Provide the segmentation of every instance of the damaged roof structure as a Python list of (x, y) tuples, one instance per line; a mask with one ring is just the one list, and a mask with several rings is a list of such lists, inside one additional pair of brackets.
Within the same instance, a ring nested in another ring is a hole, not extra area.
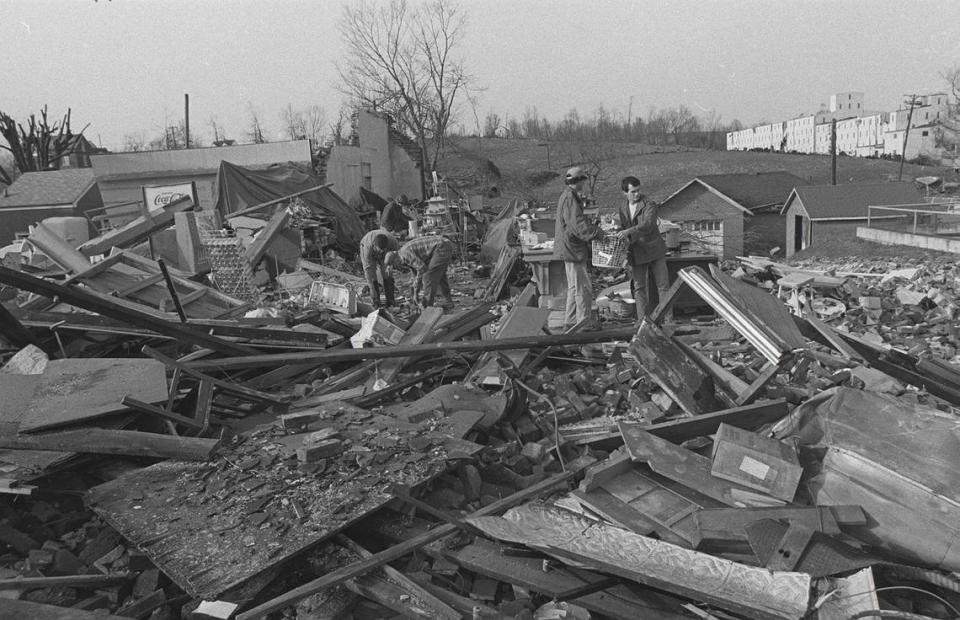
[[(960, 616), (960, 486), (957, 481), (960, 372), (956, 324), (959, 273), (953, 263), (904, 265), (865, 262), (824, 269), (791, 266), (756, 257), (681, 268), (666, 295), (645, 319), (609, 310), (597, 331), (581, 324), (564, 331), (551, 328), (554, 310), (523, 267), (523, 250), (505, 246), (489, 277), (478, 278), (466, 252), (450, 270), (457, 308), (376, 309), (366, 302), (356, 263), (335, 251), (353, 238), (354, 221), (335, 215), (346, 203), (324, 201), (324, 189), (304, 180), (294, 193), (248, 196), (243, 206), (224, 209), (225, 223), (176, 201), (142, 215), (123, 229), (74, 245), (39, 225), (30, 237), (53, 267), (0, 266), (0, 353), (0, 493), (0, 588), (11, 617), (239, 618), (822, 618), (951, 618)], [(189, 261), (153, 254), (149, 239), (170, 225)]]

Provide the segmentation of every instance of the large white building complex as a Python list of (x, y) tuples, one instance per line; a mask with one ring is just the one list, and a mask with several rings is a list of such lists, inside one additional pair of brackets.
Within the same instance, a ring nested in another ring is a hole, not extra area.
[[(770, 123), (727, 133), (727, 150), (759, 150), (785, 152), (830, 154), (832, 121), (836, 121), (836, 149), (838, 154), (863, 157), (898, 156), (902, 154), (909, 111), (906, 107), (887, 113), (865, 110), (863, 92), (849, 91), (831, 95), (829, 108), (824, 107), (815, 114), (803, 115), (777, 123)], [(946, 118), (949, 111), (949, 96), (943, 92), (917, 96), (910, 122), (910, 129), (905, 158), (909, 160), (922, 155), (937, 155), (936, 132), (941, 121)]]

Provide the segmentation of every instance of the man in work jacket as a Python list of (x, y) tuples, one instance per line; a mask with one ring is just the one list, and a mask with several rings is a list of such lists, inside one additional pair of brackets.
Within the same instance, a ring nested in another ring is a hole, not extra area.
[(594, 298), (588, 268), (591, 258), (590, 241), (602, 234), (601, 229), (584, 215), (583, 200), (580, 195), (588, 175), (579, 167), (573, 167), (568, 170), (565, 176), (566, 187), (558, 200), (554, 245), (554, 253), (564, 261), (567, 286), (564, 320), (566, 329), (590, 317)]

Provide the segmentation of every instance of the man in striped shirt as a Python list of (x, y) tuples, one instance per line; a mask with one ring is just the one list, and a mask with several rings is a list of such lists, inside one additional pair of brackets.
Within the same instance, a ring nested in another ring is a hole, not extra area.
[(447, 238), (435, 235), (427, 235), (414, 238), (404, 243), (398, 252), (389, 252), (385, 261), (388, 266), (406, 265), (414, 270), (414, 296), (424, 307), (433, 305), (437, 291), (445, 298), (444, 307), (452, 305), (451, 291), (447, 276), (447, 268), (454, 256), (454, 244)]

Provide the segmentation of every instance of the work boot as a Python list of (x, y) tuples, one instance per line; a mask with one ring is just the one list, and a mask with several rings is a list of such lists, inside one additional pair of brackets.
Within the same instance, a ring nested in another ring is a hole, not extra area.
[(369, 284), (370, 288), (371, 301), (373, 306), (378, 308), (381, 307), (380, 300), (380, 296), (379, 283), (374, 282)]

